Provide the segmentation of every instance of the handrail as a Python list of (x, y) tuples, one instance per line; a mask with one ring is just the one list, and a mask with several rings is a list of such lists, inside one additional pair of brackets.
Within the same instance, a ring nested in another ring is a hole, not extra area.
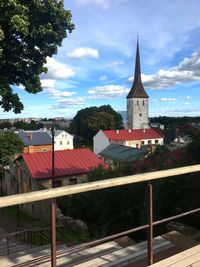
[[(18, 231), (7, 234), (0, 235), (0, 239), (8, 237), (13, 236), (24, 233), (31, 232), (35, 232), (49, 230), (51, 229), (51, 226), (47, 226), (49, 227), (35, 228), (31, 228)], [(61, 225), (57, 225), (56, 229), (57, 228), (61, 228), (63, 226)]]
[(0, 198), (0, 208), (16, 205), (33, 202), (53, 198), (70, 195), (91, 191), (97, 190), (119, 186), (136, 183), (152, 180), (161, 179), (168, 177), (171, 177), (184, 174), (196, 172), (200, 171), (200, 164), (195, 165), (170, 169), (139, 174), (121, 177), (103, 180), (93, 182), (61, 187), (37, 191), (26, 193), (1, 197)]

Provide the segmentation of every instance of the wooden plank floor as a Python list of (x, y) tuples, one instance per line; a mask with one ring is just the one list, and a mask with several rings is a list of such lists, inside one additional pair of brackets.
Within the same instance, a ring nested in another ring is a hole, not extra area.
[(155, 264), (151, 265), (151, 267), (200, 267), (200, 245), (198, 245), (196, 246), (184, 251), (177, 254), (164, 260), (160, 261)]

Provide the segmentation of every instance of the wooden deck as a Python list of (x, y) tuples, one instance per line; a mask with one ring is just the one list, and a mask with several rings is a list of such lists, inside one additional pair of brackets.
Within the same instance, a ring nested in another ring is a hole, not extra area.
[(200, 245), (195, 246), (185, 251), (179, 253), (175, 255), (164, 260), (160, 261), (155, 264), (151, 265), (153, 267), (200, 267)]

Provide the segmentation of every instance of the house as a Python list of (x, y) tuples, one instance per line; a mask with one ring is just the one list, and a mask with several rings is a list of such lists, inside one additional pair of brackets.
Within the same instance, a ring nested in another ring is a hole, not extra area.
[[(63, 150), (55, 151), (54, 154), (55, 161), (54, 166), (54, 180), (56, 186), (62, 186), (74, 184), (84, 182), (87, 180), (87, 174), (100, 165), (107, 167), (107, 164), (105, 163), (90, 150), (87, 148), (82, 148), (78, 149), (68, 150)], [(40, 152), (36, 153), (24, 153), (18, 157), (10, 167), (10, 174), (13, 178), (16, 174), (19, 179), (20, 188), (19, 191), (22, 192), (27, 192), (41, 189), (42, 188), (51, 188), (52, 170), (52, 151), (49, 151), (45, 153)], [(15, 192), (8, 192), (9, 194)], [(6, 178), (9, 180), (9, 177)]]
[[(24, 193), (37, 190), (47, 189), (52, 187), (52, 150), (47, 152), (29, 153), (24, 153), (11, 163), (9, 170), (5, 172), (5, 175), (3, 183), (4, 188), (3, 189), (8, 195), (13, 194)], [(81, 148), (79, 149), (54, 151), (55, 164), (54, 173), (54, 187), (69, 186), (73, 184), (82, 183), (87, 181), (87, 174), (100, 165), (107, 169), (108, 165), (105, 163), (90, 150), (86, 148)], [(24, 205), (21, 207), (31, 214), (36, 216), (45, 220), (49, 220), (49, 215), (46, 211), (49, 207), (49, 201), (42, 201)]]
[(93, 139), (94, 145), (94, 153), (98, 155), (104, 149), (112, 143), (130, 147), (138, 148), (142, 148), (144, 146), (149, 145), (163, 145), (163, 134), (158, 131), (158, 130), (151, 128), (147, 129), (136, 129), (130, 130), (132, 129), (126, 130), (101, 130), (95, 135)]
[(188, 135), (182, 135), (184, 136), (177, 135), (179, 136), (175, 138), (174, 141), (171, 142), (172, 147), (173, 146), (176, 146), (177, 148), (186, 146), (188, 144), (192, 141), (192, 138)]
[(117, 144), (112, 143), (99, 153), (99, 155), (104, 161), (104, 162), (108, 163), (111, 167), (112, 168), (119, 166), (122, 164), (132, 162), (135, 160), (137, 160), (145, 157), (149, 153), (147, 149), (143, 148), (140, 149), (136, 148), (129, 147)]
[(139, 40), (137, 39), (136, 57), (135, 66), (135, 73), (133, 83), (131, 88), (126, 98), (127, 100), (127, 123), (126, 130), (101, 130), (93, 137), (94, 149), (94, 153), (98, 155), (103, 150), (107, 147), (112, 143), (130, 147), (138, 148), (138, 149), (146, 145), (150, 146), (150, 150), (153, 151), (155, 145), (163, 145), (163, 139), (164, 137), (162, 133), (156, 129), (151, 128), (149, 124), (148, 111), (148, 99), (149, 97), (144, 88), (142, 83), (141, 74), (140, 59), (139, 44)]
[[(73, 143), (74, 136), (63, 130), (56, 129), (54, 135), (55, 144), (54, 147), (55, 150), (63, 150), (72, 149), (74, 148)], [(50, 130), (46, 130), (47, 133), (52, 137), (51, 131)]]
[(158, 128), (159, 129), (164, 130), (165, 126), (162, 124), (157, 122), (154, 122), (150, 123), (150, 126), (154, 128)]
[(16, 132), (19, 136), (24, 144), (24, 148), (23, 153), (31, 153), (44, 152), (51, 151), (52, 149), (52, 140), (48, 133), (47, 132), (31, 131), (27, 131), (19, 130), (21, 131)]

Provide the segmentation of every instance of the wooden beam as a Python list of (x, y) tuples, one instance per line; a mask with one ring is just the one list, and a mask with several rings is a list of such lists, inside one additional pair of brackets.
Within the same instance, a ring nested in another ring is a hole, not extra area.
[(54, 198), (76, 194), (91, 191), (119, 186), (136, 183), (143, 182), (151, 180), (152, 181), (158, 179), (162, 179), (167, 177), (171, 177), (184, 174), (196, 172), (200, 171), (200, 163), (199, 165), (195, 165), (165, 170), (152, 172), (133, 175), (115, 178), (97, 181), (89, 183), (86, 183), (69, 186), (65, 186), (61, 187), (37, 191), (16, 195), (12, 195), (8, 196), (0, 197), (0, 208), (15, 205), (27, 203)]

